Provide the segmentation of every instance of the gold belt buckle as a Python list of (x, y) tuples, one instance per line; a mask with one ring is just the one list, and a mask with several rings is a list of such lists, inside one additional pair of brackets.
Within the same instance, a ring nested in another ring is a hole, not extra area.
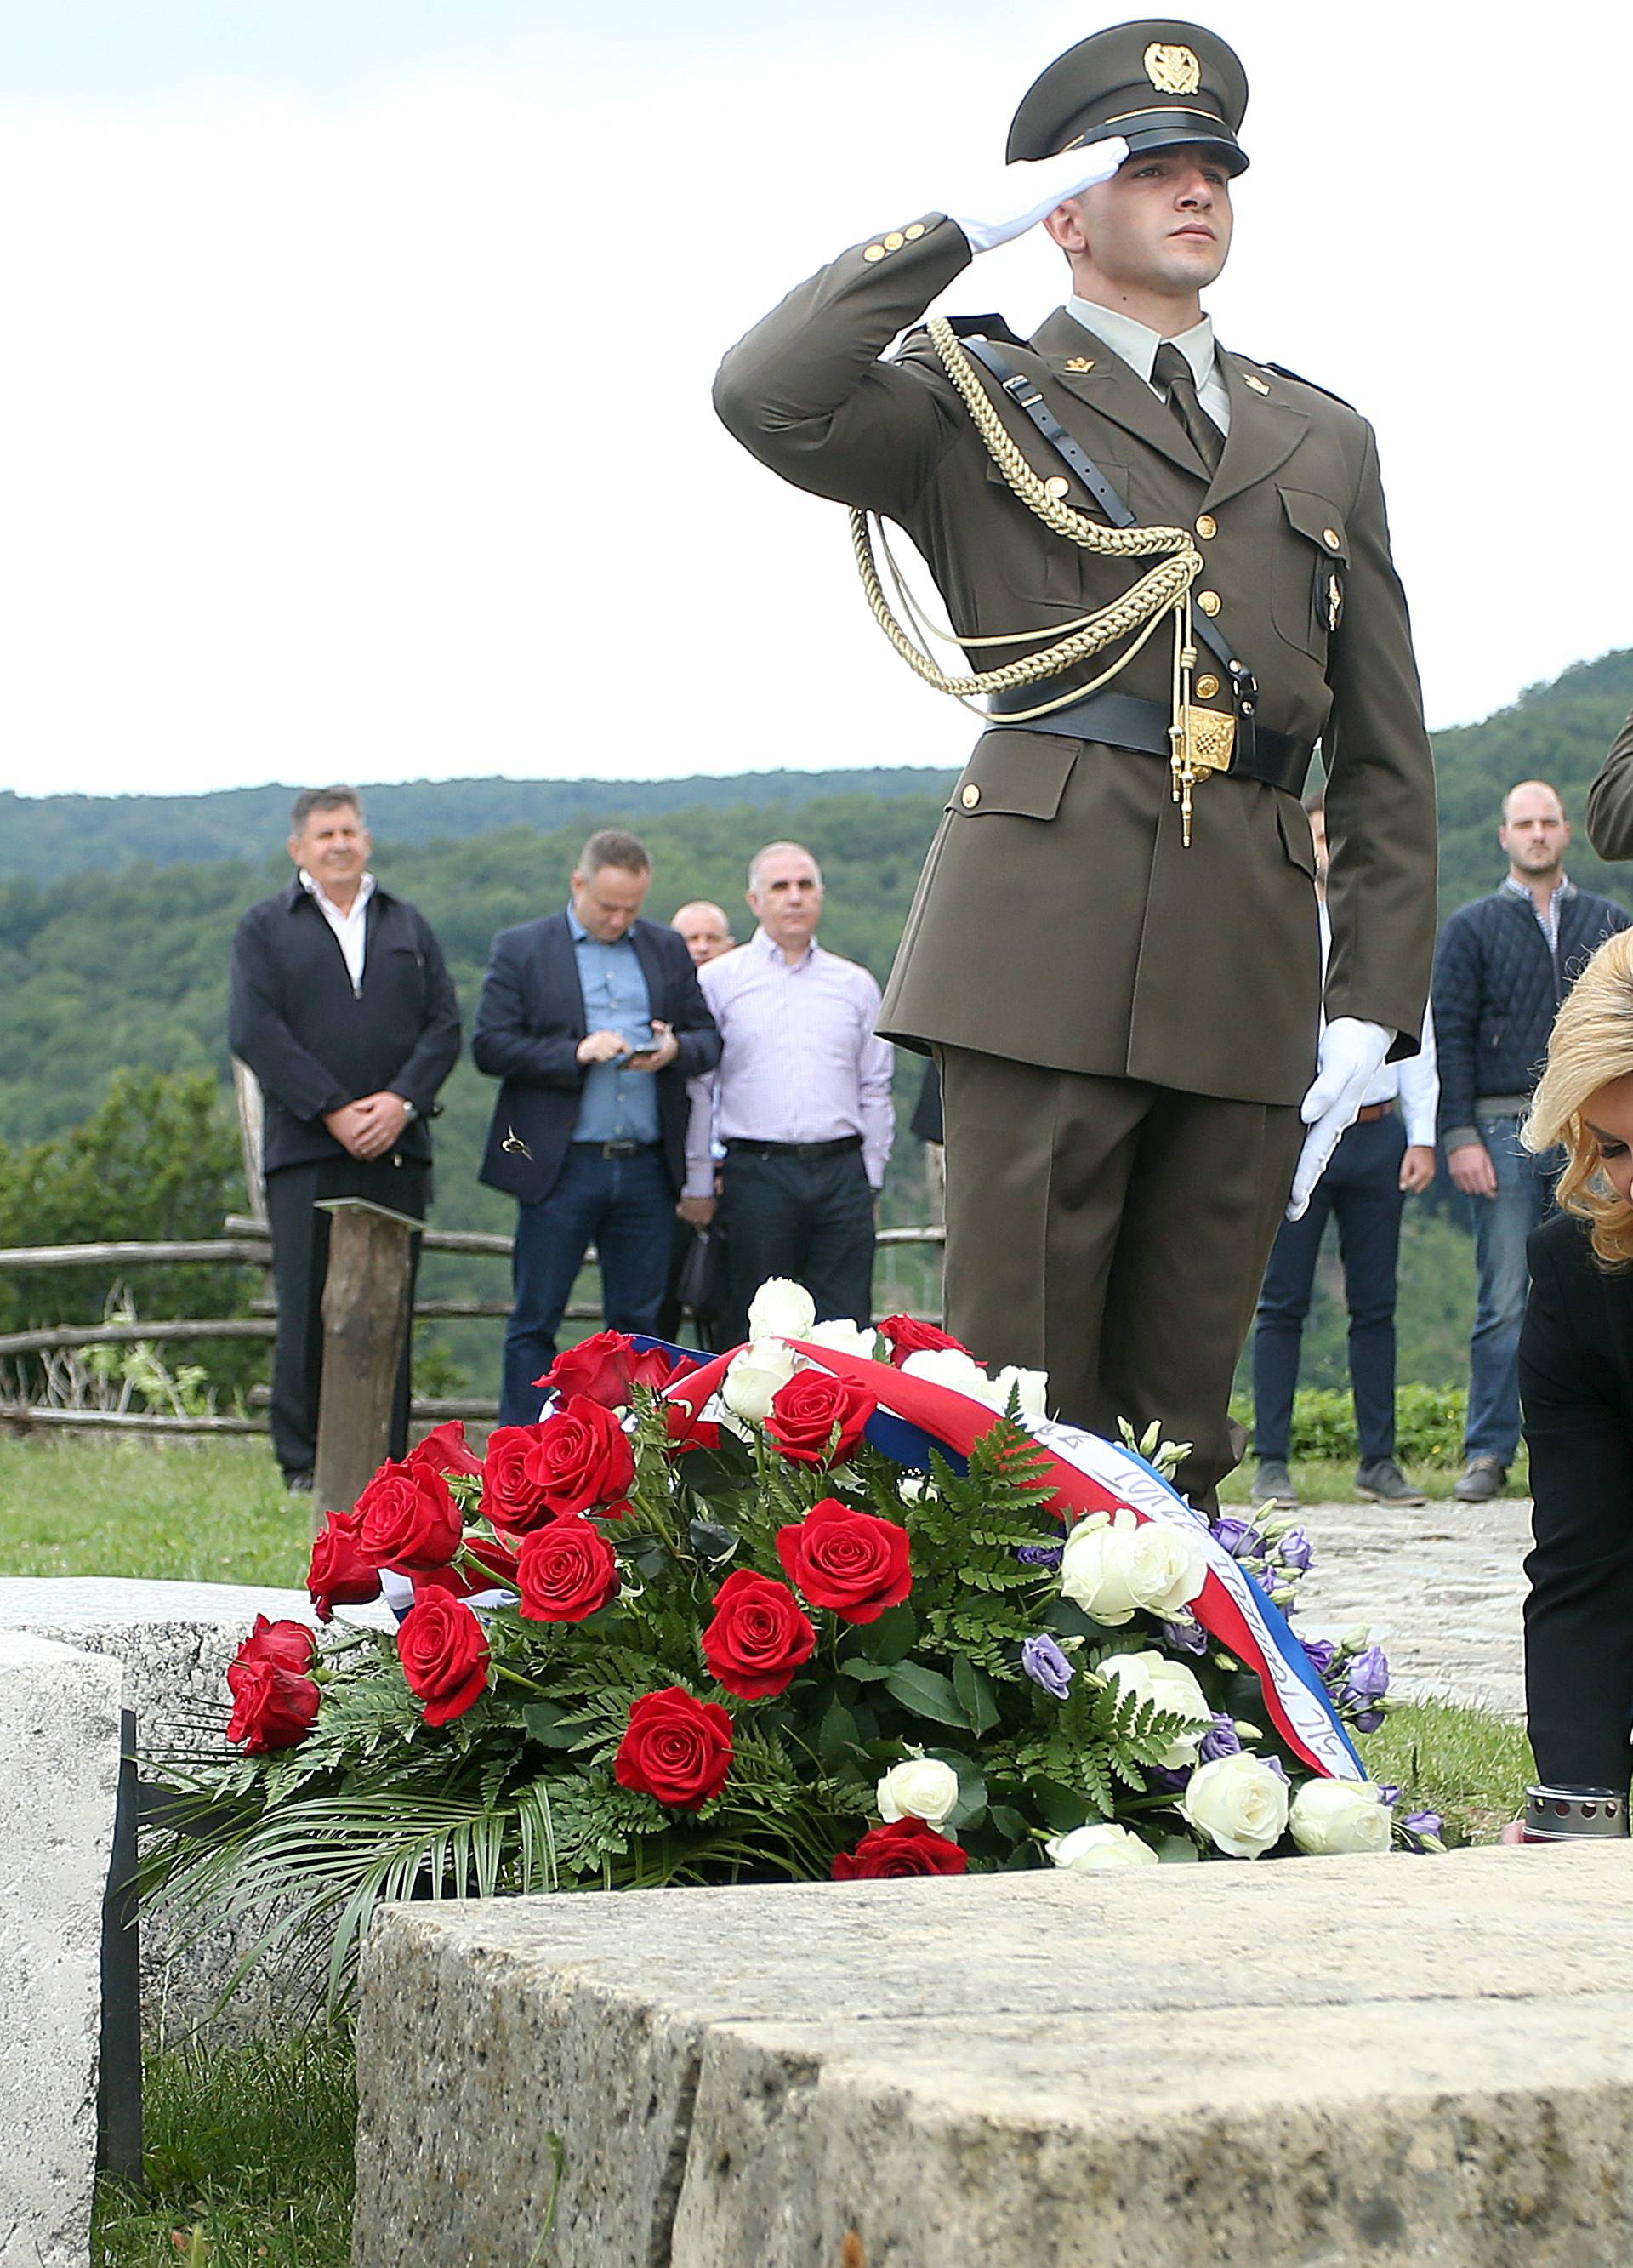
[(1228, 772), (1233, 758), (1236, 715), (1186, 703), (1171, 730), (1173, 750), (1172, 760), (1173, 799), (1181, 806), (1182, 845), (1188, 849), (1191, 838), (1192, 794), (1195, 786), (1216, 772)]
[(1200, 777), (1229, 770), (1232, 762), (1237, 725), (1236, 715), (1188, 704), (1183, 711), (1186, 746), (1191, 768)]

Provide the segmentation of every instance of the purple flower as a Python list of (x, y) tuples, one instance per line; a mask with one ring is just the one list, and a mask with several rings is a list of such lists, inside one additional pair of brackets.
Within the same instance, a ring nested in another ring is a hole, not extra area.
[(1203, 1737), (1199, 1749), (1199, 1761), (1205, 1764), (1230, 1755), (1239, 1753), (1242, 1744), (1235, 1729), (1234, 1721), (1228, 1712), (1215, 1712), (1212, 1729)]
[(1333, 1641), (1323, 1639), (1300, 1639), (1308, 1658), (1318, 1675), (1325, 1679), (1330, 1672), (1337, 1657), (1337, 1646)]
[(1160, 1625), (1162, 1638), (1170, 1650), (1201, 1656), (1208, 1652), (1210, 1642), (1207, 1631), (1195, 1621), (1184, 1624), (1165, 1623)]
[(1354, 1656), (1346, 1666), (1345, 1698), (1356, 1704), (1363, 1705), (1380, 1699), (1388, 1690), (1390, 1677), (1388, 1661), (1380, 1646), (1373, 1645)]
[(1442, 1816), (1426, 1809), (1408, 1814), (1401, 1822), (1402, 1829), (1409, 1834), (1431, 1837), (1438, 1840), (1443, 1837), (1444, 1822)]
[(1301, 1573), (1308, 1571), (1313, 1554), (1308, 1537), (1302, 1529), (1294, 1528), (1281, 1538), (1276, 1548), (1278, 1558), (1284, 1566)]
[(1353, 1719), (1355, 1728), (1361, 1734), (1369, 1734), (1377, 1731), (1385, 1720), (1383, 1712), (1378, 1709), (1370, 1708), (1360, 1711)]
[(1025, 1674), (1056, 1700), (1066, 1698), (1075, 1673), (1072, 1665), (1054, 1638), (1047, 1634), (1037, 1634), (1024, 1640), (1021, 1648), (1021, 1666)]
[(1250, 1557), (1263, 1549), (1263, 1539), (1250, 1522), (1231, 1516), (1223, 1516), (1212, 1524), (1211, 1534), (1228, 1553), (1239, 1559)]
[(1055, 1569), (1061, 1565), (1063, 1555), (1063, 1546), (1035, 1545), (1023, 1545), (1016, 1548), (1015, 1557), (1022, 1565)]
[(1269, 1755), (1260, 1759), (1267, 1768), (1282, 1779), (1285, 1785), (1291, 1785), (1289, 1776), (1284, 1766), (1279, 1758), (1273, 1755)]
[(1149, 1791), (1155, 1793), (1181, 1793), (1189, 1784), (1193, 1769), (1190, 1765), (1177, 1770), (1147, 1764), (1141, 1767)]

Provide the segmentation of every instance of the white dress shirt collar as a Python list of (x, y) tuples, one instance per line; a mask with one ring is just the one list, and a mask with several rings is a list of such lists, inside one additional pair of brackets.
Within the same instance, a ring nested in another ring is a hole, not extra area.
[[(1160, 334), (1129, 316), (1074, 295), (1068, 299), (1066, 311), (1073, 320), (1104, 342), (1132, 367), (1144, 383), (1152, 385), (1152, 372), (1158, 349), (1165, 342)], [(1172, 340), (1190, 365), (1199, 393), (1208, 383), (1215, 370), (1216, 352), (1211, 318), (1204, 315), (1198, 323)]]
[(375, 879), (370, 872), (364, 874), (349, 909), (342, 911), (306, 870), (298, 869), (299, 886), (312, 896), (334, 933), (341, 947), (354, 992), (360, 994), (366, 954), (366, 909), (376, 889)]

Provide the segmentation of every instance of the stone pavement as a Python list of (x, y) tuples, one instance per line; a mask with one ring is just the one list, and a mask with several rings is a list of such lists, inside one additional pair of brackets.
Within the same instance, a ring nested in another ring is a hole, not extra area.
[(1302, 1508), (1299, 1518), (1315, 1549), (1315, 1562), (1300, 1592), (1295, 1625), (1306, 1636), (1335, 1635), (1358, 1624), (1369, 1624), (1389, 1659), (1398, 1690), (1411, 1698), (1432, 1697), (1491, 1710), (1517, 1720), (1524, 1715), (1520, 1609), (1526, 1588), (1520, 1565), (1531, 1542), (1529, 1499), (1504, 1498), (1480, 1506), (1447, 1498), (1411, 1509), (1357, 1503), (1312, 1504)]

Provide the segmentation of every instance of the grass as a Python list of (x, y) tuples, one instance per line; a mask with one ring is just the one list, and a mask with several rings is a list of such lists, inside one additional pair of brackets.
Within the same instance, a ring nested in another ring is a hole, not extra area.
[[(1290, 1469), (1295, 1489), (1305, 1504), (1354, 1501), (1355, 1461), (1303, 1460), (1292, 1462)], [(1401, 1462), (1412, 1484), (1431, 1500), (1449, 1499), (1463, 1469), (1461, 1462), (1452, 1468)], [(1251, 1454), (1219, 1485), (1220, 1502), (1239, 1505), (1252, 1502), (1256, 1461)], [(1526, 1456), (1521, 1447), (1503, 1496), (1518, 1500), (1528, 1496)]]
[(287, 1496), (268, 1446), (249, 1440), (168, 1441), (0, 1438), (0, 1575), (99, 1576), (209, 1581), (303, 1587), (311, 1550), (311, 1498)]
[(98, 2185), (91, 2268), (344, 2268), (349, 2258), (356, 2106), (351, 2040), (342, 2032), (316, 2032), (233, 2049), (170, 2051), (150, 2056), (144, 2067), (145, 2185), (141, 2190), (103, 2176)]
[(1417, 1809), (1433, 1809), (1445, 1819), (1449, 1846), (1495, 1841), (1502, 1826), (1523, 1812), (1526, 1784), (1534, 1776), (1530, 1749), (1522, 1728), (1482, 1711), (1438, 1703), (1423, 1703), (1392, 1712), (1378, 1733), (1357, 1742), (1370, 1776), (1380, 1784), (1401, 1787), (1401, 1815)]

